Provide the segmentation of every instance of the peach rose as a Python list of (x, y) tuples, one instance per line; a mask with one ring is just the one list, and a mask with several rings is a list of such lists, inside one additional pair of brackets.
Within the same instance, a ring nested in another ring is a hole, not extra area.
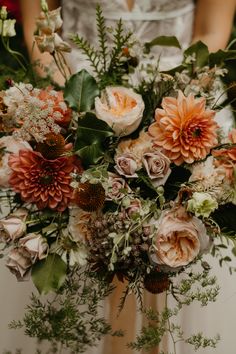
[(151, 254), (151, 258), (155, 263), (173, 268), (185, 266), (191, 262), (201, 253), (207, 250), (210, 244), (210, 240), (206, 232), (206, 229), (201, 220), (193, 216), (189, 216), (182, 207), (164, 211), (161, 216), (156, 225), (157, 227), (156, 235), (154, 237), (154, 245), (155, 253)]
[(21, 140), (17, 140), (11, 136), (5, 136), (1, 138), (0, 139), (0, 187), (6, 188), (9, 187), (9, 179), (12, 171), (8, 164), (8, 160), (9, 156), (11, 153), (16, 154), (21, 150), (32, 150), (31, 146), (25, 141)]
[(77, 242), (81, 242), (85, 243), (91, 236), (91, 231), (89, 227), (89, 226), (93, 220), (94, 221), (98, 216), (99, 215), (95, 212), (88, 212), (81, 209), (77, 207), (72, 207), (74, 208), (70, 208), (70, 213), (68, 226), (68, 230), (70, 234), (73, 241)]
[(106, 122), (113, 130), (116, 136), (125, 136), (130, 134), (135, 131), (138, 127), (142, 119), (144, 108), (144, 103), (141, 95), (137, 94), (131, 89), (126, 88), (122, 87), (107, 87), (103, 92), (101, 98), (97, 97), (95, 100), (95, 110), (97, 118), (102, 120)]

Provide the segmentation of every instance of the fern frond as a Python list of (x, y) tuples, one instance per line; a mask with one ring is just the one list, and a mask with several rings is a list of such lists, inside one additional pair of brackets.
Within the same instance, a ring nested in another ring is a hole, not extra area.
[(122, 20), (120, 19), (118, 22), (114, 32), (114, 46), (111, 53), (111, 58), (109, 67), (108, 72), (114, 70), (114, 68), (119, 67), (119, 57), (122, 52), (123, 47), (126, 46), (129, 40), (132, 35), (131, 31), (124, 35), (123, 33), (124, 31)]
[(95, 72), (98, 76), (101, 75), (102, 71), (101, 66), (100, 68), (101, 62), (99, 54), (95, 48), (86, 40), (82, 37), (81, 38), (78, 34), (74, 36), (73, 35), (72, 39), (74, 43), (78, 46), (87, 57), (89, 61)]
[(98, 34), (98, 40), (100, 44), (100, 48), (99, 50), (100, 56), (102, 60), (103, 67), (103, 71), (105, 72), (107, 68), (107, 62), (108, 50), (107, 41), (108, 43), (107, 34), (107, 28), (105, 24), (105, 19), (102, 13), (102, 10), (100, 5), (98, 4), (96, 8), (96, 18)]

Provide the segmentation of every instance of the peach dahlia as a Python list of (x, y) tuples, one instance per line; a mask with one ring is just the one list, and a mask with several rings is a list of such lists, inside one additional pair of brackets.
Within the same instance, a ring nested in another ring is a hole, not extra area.
[(12, 171), (9, 181), (10, 184), (16, 192), (20, 193), (22, 200), (32, 203), (35, 203), (40, 210), (47, 207), (59, 211), (64, 211), (72, 198), (73, 189), (70, 185), (71, 179), (70, 173), (74, 170), (74, 157), (62, 157), (52, 160), (47, 160), (38, 152), (26, 150), (20, 150), (18, 154), (11, 155), (9, 158), (9, 165)]
[(193, 93), (186, 97), (185, 97), (180, 90), (177, 98), (169, 97), (165, 97), (162, 102), (162, 109), (156, 109), (155, 116), (155, 122), (149, 126), (149, 133), (153, 139), (154, 145), (162, 147), (165, 155), (178, 166), (185, 162), (188, 163), (192, 163), (198, 160), (204, 159), (210, 151), (210, 149), (217, 144), (217, 135), (216, 131), (218, 127), (217, 123), (214, 121), (215, 111), (205, 109), (205, 98), (194, 98)]

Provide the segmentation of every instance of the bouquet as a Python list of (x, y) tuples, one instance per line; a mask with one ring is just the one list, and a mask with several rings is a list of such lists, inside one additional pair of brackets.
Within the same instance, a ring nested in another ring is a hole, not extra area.
[[(60, 9), (50, 12), (46, 3), (42, 1), (42, 12), (37, 21), (36, 41), (41, 51), (51, 53), (65, 79), (65, 87), (59, 87), (51, 80), (40, 80), (23, 66), (19, 70), (21, 81), (11, 78), (2, 82), (9, 86), (0, 92), (0, 151), (1, 155), (0, 176), (1, 217), (0, 221), (1, 255), (6, 257), (6, 265), (20, 282), (31, 278), (40, 294), (57, 293), (54, 300), (45, 302), (34, 294), (23, 321), (10, 324), (13, 328), (25, 326), (27, 335), (51, 341), (55, 349), (58, 344), (70, 348), (72, 353), (83, 352), (105, 334), (118, 335), (98, 312), (100, 301), (114, 290), (111, 283), (114, 277), (127, 283), (120, 305), (121, 310), (130, 291), (136, 294), (141, 308), (152, 323), (144, 327), (134, 343), (128, 344), (134, 349), (147, 349), (159, 344), (164, 333), (168, 332), (181, 337), (180, 328), (169, 322), (184, 305), (198, 299), (203, 305), (215, 300), (219, 290), (215, 278), (209, 275), (210, 268), (203, 255), (211, 253), (219, 258), (220, 262), (230, 261), (229, 257), (221, 257), (221, 250), (230, 240), (235, 254), (235, 195), (236, 130), (232, 128), (226, 134), (215, 118), (218, 112), (223, 106), (221, 76), (226, 75), (225, 60), (235, 58), (235, 51), (229, 50), (211, 54), (201, 41), (185, 50), (182, 64), (166, 72), (159, 71), (158, 60), (143, 64), (142, 58), (149, 56), (151, 47), (155, 45), (180, 46), (175, 37), (160, 37), (142, 46), (136, 41), (133, 34), (126, 31), (120, 20), (113, 30), (113, 43), (107, 40), (107, 31), (101, 9), (97, 8), (99, 48), (95, 48), (77, 34), (71, 39), (89, 59), (89, 69), (70, 75), (62, 53), (70, 51), (70, 46), (58, 34), (61, 24)], [(166, 307), (161, 314), (142, 308), (143, 288), (155, 295), (165, 291), (176, 299), (176, 308), (171, 310)], [(7, 19), (7, 10), (3, 7), (1, 11), (1, 40), (10, 51), (9, 38), (14, 34), (14, 23)], [(196, 348), (202, 346), (215, 346), (218, 338), (208, 339), (199, 334), (185, 340)], [(202, 271), (194, 271), (194, 264), (200, 264)], [(21, 62), (21, 54), (14, 52), (14, 56)]]

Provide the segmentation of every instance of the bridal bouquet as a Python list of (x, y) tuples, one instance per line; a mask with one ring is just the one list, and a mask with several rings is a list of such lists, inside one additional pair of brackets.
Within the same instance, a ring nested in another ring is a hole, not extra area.
[[(101, 9), (97, 7), (99, 50), (77, 34), (72, 40), (88, 56), (89, 68), (69, 76), (62, 52), (70, 52), (70, 46), (57, 34), (61, 24), (60, 9), (50, 12), (43, 1), (42, 12), (37, 21), (36, 41), (41, 51), (51, 53), (66, 81), (63, 89), (52, 85), (40, 86), (26, 75), (20, 83), (10, 78), (4, 83), (9, 86), (0, 92), (0, 180), (1, 216), (0, 223), (1, 253), (6, 256), (6, 265), (19, 281), (31, 278), (40, 293), (45, 294), (51, 291), (76, 298), (77, 305), (90, 304), (90, 316), (95, 313), (91, 306), (111, 291), (110, 285), (114, 276), (127, 281), (126, 295), (132, 290), (142, 302), (142, 288), (156, 294), (167, 291), (175, 297), (179, 307), (196, 299), (204, 303), (215, 299), (218, 289), (213, 278), (208, 277), (209, 267), (203, 255), (213, 252), (219, 258), (223, 235), (232, 241), (234, 251), (236, 225), (234, 216), (236, 200), (235, 175), (236, 153), (236, 130), (232, 128), (226, 134), (216, 120), (220, 105), (218, 99), (222, 91), (220, 77), (225, 75), (224, 60), (235, 57), (235, 52), (230, 50), (209, 54), (207, 47), (200, 42), (185, 50), (182, 65), (165, 72), (158, 70), (158, 61), (151, 60), (144, 65), (142, 59), (147, 57), (153, 45), (169, 45), (180, 47), (175, 37), (160, 37), (142, 47), (134, 39), (132, 34), (125, 32), (121, 20), (113, 30), (113, 43), (107, 42), (105, 24)], [(68, 346), (77, 338), (66, 332), (67, 339), (63, 342), (66, 317), (65, 302), (58, 313), (55, 306), (51, 316), (57, 325), (57, 339), (51, 325), (47, 307), (34, 297), (30, 313), (25, 322), (29, 334), (44, 340), (52, 332), (52, 338)], [(12, 22), (7, 24), (7, 9), (1, 8), (0, 33), (3, 41), (8, 41), (13, 32)], [(110, 331), (109, 325), (100, 318), (96, 325), (90, 324), (90, 331), (98, 333), (96, 338)], [(149, 347), (146, 329), (133, 347)], [(83, 336), (76, 348), (77, 352), (83, 352), (85, 344), (92, 345), (84, 336), (86, 328), (84, 324)], [(194, 281), (207, 289), (194, 295), (189, 292)], [(194, 275), (191, 266), (198, 262), (204, 270)], [(177, 286), (175, 282), (180, 272), (189, 278)], [(45, 334), (39, 324), (46, 317), (49, 324)], [(174, 315), (165, 310), (168, 318)], [(231, 260), (227, 257), (220, 262)]]

